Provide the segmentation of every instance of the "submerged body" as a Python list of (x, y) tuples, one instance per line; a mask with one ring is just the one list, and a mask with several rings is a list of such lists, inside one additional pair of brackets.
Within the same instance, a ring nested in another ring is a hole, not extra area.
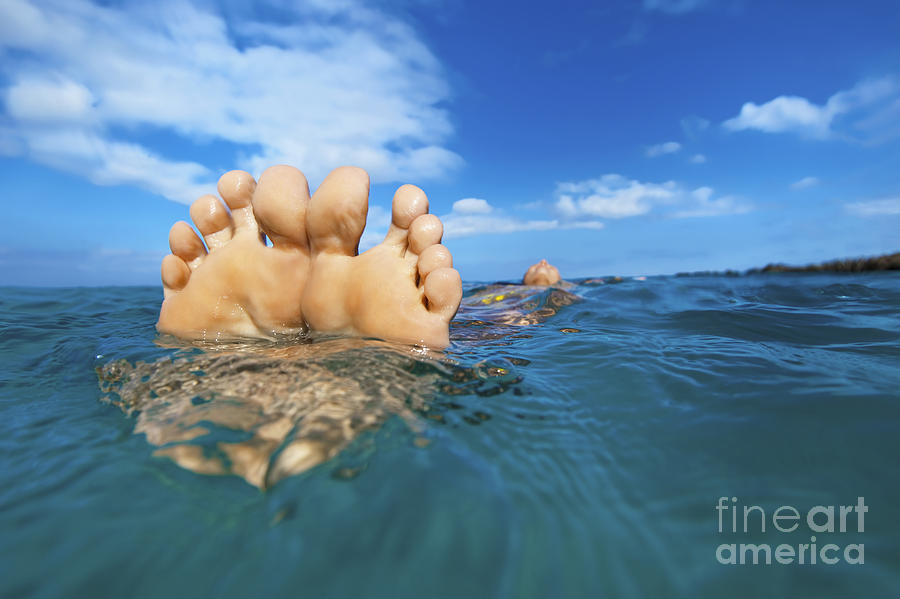
[[(209, 194), (195, 201), (190, 214), (204, 241), (184, 222), (175, 223), (169, 234), (171, 253), (162, 263), (164, 298), (156, 329), (184, 340), (206, 343), (206, 355), (132, 366), (126, 362), (108, 364), (101, 373), (102, 385), (114, 403), (140, 414), (137, 429), (156, 447), (156, 455), (169, 457), (185, 468), (205, 474), (235, 473), (253, 485), (264, 489), (287, 475), (299, 473), (333, 457), (365, 430), (376, 427), (392, 414), (414, 423), (414, 411), (427, 410), (431, 381), (420, 377), (390, 379), (391, 368), (382, 373), (380, 384), (371, 385), (371, 373), (354, 365), (338, 373), (326, 366), (335, 355), (352, 356), (355, 363), (371, 355), (389, 364), (414, 357), (440, 360), (443, 355), (425, 350), (449, 345), (449, 324), (461, 304), (462, 286), (449, 252), (441, 243), (442, 223), (428, 212), (428, 199), (418, 187), (404, 184), (394, 195), (391, 226), (384, 242), (360, 255), (356, 249), (366, 223), (369, 181), (365, 171), (347, 166), (333, 170), (311, 198), (304, 175), (294, 167), (278, 166), (265, 170), (258, 183), (246, 172), (232, 171), (222, 176), (217, 187), (223, 201)], [(533, 301), (534, 287), (559, 283), (558, 271), (544, 260), (527, 270), (523, 286), (502, 293), (494, 286), (469, 299), (475, 306), (505, 301), (492, 315), (497, 325), (523, 325), (541, 322), (578, 297), (554, 288), (543, 302)], [(191, 444), (191, 439), (209, 434), (209, 426), (197, 426), (200, 421), (240, 428), (252, 437), (239, 443), (219, 443), (214, 453)], [(249, 398), (241, 403), (196, 405), (197, 394)], [(423, 346), (422, 350), (378, 341), (370, 338)], [(274, 345), (248, 342), (253, 339), (282, 340)], [(322, 334), (344, 337), (322, 339)]]
[[(177, 354), (151, 362), (132, 363), (122, 360), (106, 363), (99, 371), (101, 385), (108, 401), (137, 416), (135, 432), (143, 434), (156, 449), (154, 455), (171, 459), (180, 466), (200, 474), (235, 474), (254, 486), (267, 489), (285, 477), (301, 473), (335, 457), (363, 433), (379, 429), (389, 417), (399, 417), (413, 431), (423, 430), (423, 419), (439, 418), (442, 403), (436, 393), (450, 373), (451, 383), (468, 394), (482, 385), (502, 389), (522, 381), (501, 363), (488, 369), (461, 367), (444, 352), (371, 339), (312, 333), (273, 340), (259, 340), (168, 343)], [(461, 307), (461, 317), (455, 324), (454, 339), (463, 343), (488, 342), (496, 346), (502, 339), (528, 333), (522, 326), (543, 323), (579, 297), (562, 289), (540, 289), (519, 285), (493, 285), (470, 289)], [(200, 441), (222, 427), (248, 435), (244, 440), (218, 442), (211, 446)]]

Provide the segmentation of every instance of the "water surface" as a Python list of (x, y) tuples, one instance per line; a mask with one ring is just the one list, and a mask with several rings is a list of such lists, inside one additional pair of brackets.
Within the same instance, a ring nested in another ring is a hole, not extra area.
[[(894, 464), (900, 452), (900, 275), (879, 273), (851, 275), (760, 275), (736, 277), (654, 277), (641, 281), (583, 283), (565, 292), (468, 285), (466, 302), (450, 333), (455, 342), (443, 356), (376, 341), (317, 339), (313, 342), (198, 348), (161, 344), (153, 328), (161, 296), (155, 288), (0, 289), (0, 594), (7, 596), (536, 597), (892, 596), (900, 586), (898, 483)], [(855, 504), (859, 495), (866, 499), (865, 530), (817, 534), (818, 544), (864, 544), (865, 564), (721, 565), (715, 555), (721, 543), (809, 544), (810, 531), (780, 532), (719, 533), (716, 505), (721, 496), (766, 509)]]

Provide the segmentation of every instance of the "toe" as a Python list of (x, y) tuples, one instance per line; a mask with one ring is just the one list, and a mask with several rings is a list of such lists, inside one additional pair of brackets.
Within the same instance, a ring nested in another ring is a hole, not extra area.
[(407, 240), (410, 226), (415, 219), (422, 215), (428, 213), (429, 205), (427, 197), (421, 189), (413, 185), (406, 184), (400, 187), (394, 195), (392, 210), (392, 222), (384, 243), (401, 247), (402, 249), (406, 248)]
[(161, 267), (161, 275), (164, 291), (164, 297), (168, 297), (172, 294), (182, 289), (186, 286), (190, 276), (190, 270), (187, 264), (180, 258), (174, 255), (170, 254), (164, 257)]
[(426, 278), (434, 271), (440, 268), (452, 268), (452, 256), (447, 248), (439, 243), (428, 247), (419, 255), (417, 264), (419, 277), (420, 285), (424, 285)]
[(428, 308), (430, 312), (440, 315), (442, 319), (449, 323), (456, 314), (462, 297), (462, 288), (460, 274), (453, 268), (442, 267), (435, 270), (426, 277), (424, 288), (426, 297), (428, 301)]
[(248, 231), (258, 234), (258, 226), (253, 213), (251, 202), (256, 185), (255, 179), (246, 171), (234, 170), (223, 175), (218, 182), (218, 191), (230, 209), (233, 222), (236, 231)]
[(211, 195), (205, 195), (194, 202), (190, 209), (191, 218), (203, 236), (210, 251), (213, 251), (223, 246), (233, 237), (233, 224), (229, 213), (221, 201)]
[(172, 253), (183, 261), (192, 269), (196, 268), (206, 255), (206, 248), (201, 240), (192, 227), (187, 223), (183, 221), (178, 221), (171, 227), (169, 235), (169, 243)]
[(252, 199), (253, 212), (262, 230), (272, 241), (274, 246), (284, 248), (307, 248), (307, 216), (309, 201), (309, 192), (308, 183), (302, 172), (292, 166), (278, 165), (266, 169), (260, 177)]
[(365, 227), (368, 205), (369, 177), (365, 171), (356, 167), (341, 167), (332, 171), (317, 190), (311, 200), (307, 225), (311, 248), (314, 253), (331, 253), (352, 256), (357, 254), (359, 240)]
[(416, 218), (409, 227), (408, 243), (410, 251), (416, 255), (421, 255), (424, 250), (433, 245), (440, 243), (443, 232), (443, 227), (441, 222), (436, 216), (429, 214), (425, 214)]

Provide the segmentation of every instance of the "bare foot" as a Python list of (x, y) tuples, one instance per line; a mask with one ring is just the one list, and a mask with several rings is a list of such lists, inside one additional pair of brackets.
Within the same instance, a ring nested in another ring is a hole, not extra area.
[(384, 242), (358, 256), (358, 243), (365, 227), (368, 203), (369, 179), (365, 171), (352, 167), (342, 167), (331, 172), (310, 200), (306, 230), (310, 242), (311, 272), (303, 298), (303, 314), (312, 330), (345, 333), (437, 347), (449, 345), (449, 323), (457, 311), (462, 295), (460, 275), (452, 266), (452, 255), (440, 242), (443, 230), (439, 219), (428, 213), (428, 201), (423, 191), (413, 185), (404, 185), (397, 190), (393, 199), (392, 223)]
[[(303, 331), (307, 323), (313, 330), (351, 334), (437, 347), (449, 345), (449, 323), (458, 308), (462, 293), (459, 274), (452, 267), (452, 256), (440, 242), (443, 227), (437, 217), (427, 214), (428, 201), (421, 189), (407, 184), (395, 193), (392, 224), (384, 243), (358, 256), (357, 245), (366, 223), (369, 179), (365, 171), (351, 167), (338, 168), (327, 177), (310, 201), (306, 178), (293, 167), (278, 166), (265, 170), (257, 186), (248, 172), (232, 171), (221, 177), (218, 188), (230, 211), (214, 196), (202, 196), (191, 208), (191, 217), (204, 238), (207, 248), (186, 222), (175, 223), (169, 235), (172, 254), (163, 259), (162, 274), (165, 297), (157, 325), (158, 331), (186, 338), (256, 337)], [(273, 242), (272, 248), (262, 242), (261, 231)]]
[[(300, 171), (288, 166), (276, 166), (265, 170), (257, 184), (249, 173), (233, 170), (219, 178), (218, 190), (230, 209), (230, 213), (218, 198), (211, 195), (201, 197), (190, 208), (191, 217), (206, 242), (206, 247), (188, 223), (180, 221), (171, 228), (169, 239), (172, 253), (164, 258), (161, 270), (164, 292), (164, 300), (157, 325), (158, 331), (186, 338), (256, 337), (303, 331), (306, 327), (300, 305), (310, 266), (309, 249), (306, 232), (306, 217), (309, 195), (307, 180)], [(261, 232), (271, 240), (272, 248), (265, 245)]]
[(546, 286), (552, 285), (560, 281), (560, 276), (558, 270), (544, 259), (529, 267), (523, 278), (523, 285)]

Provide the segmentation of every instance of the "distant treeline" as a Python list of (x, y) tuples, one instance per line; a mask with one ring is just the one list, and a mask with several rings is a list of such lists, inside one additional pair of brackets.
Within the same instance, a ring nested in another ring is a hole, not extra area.
[(760, 269), (750, 269), (747, 274), (762, 272), (859, 272), (889, 270), (900, 270), (900, 252), (865, 258), (855, 258), (834, 260), (818, 264), (802, 266), (793, 266), (781, 264), (770, 264)]
[[(755, 268), (748, 270), (745, 274), (792, 272), (861, 272), (895, 270), (900, 270), (900, 252), (873, 257), (840, 259), (812, 265), (798, 266), (787, 265), (779, 263), (766, 265), (762, 268)], [(736, 276), (743, 273), (732, 270), (721, 272), (706, 272), (678, 273), (678, 276), (705, 275), (713, 275)]]

